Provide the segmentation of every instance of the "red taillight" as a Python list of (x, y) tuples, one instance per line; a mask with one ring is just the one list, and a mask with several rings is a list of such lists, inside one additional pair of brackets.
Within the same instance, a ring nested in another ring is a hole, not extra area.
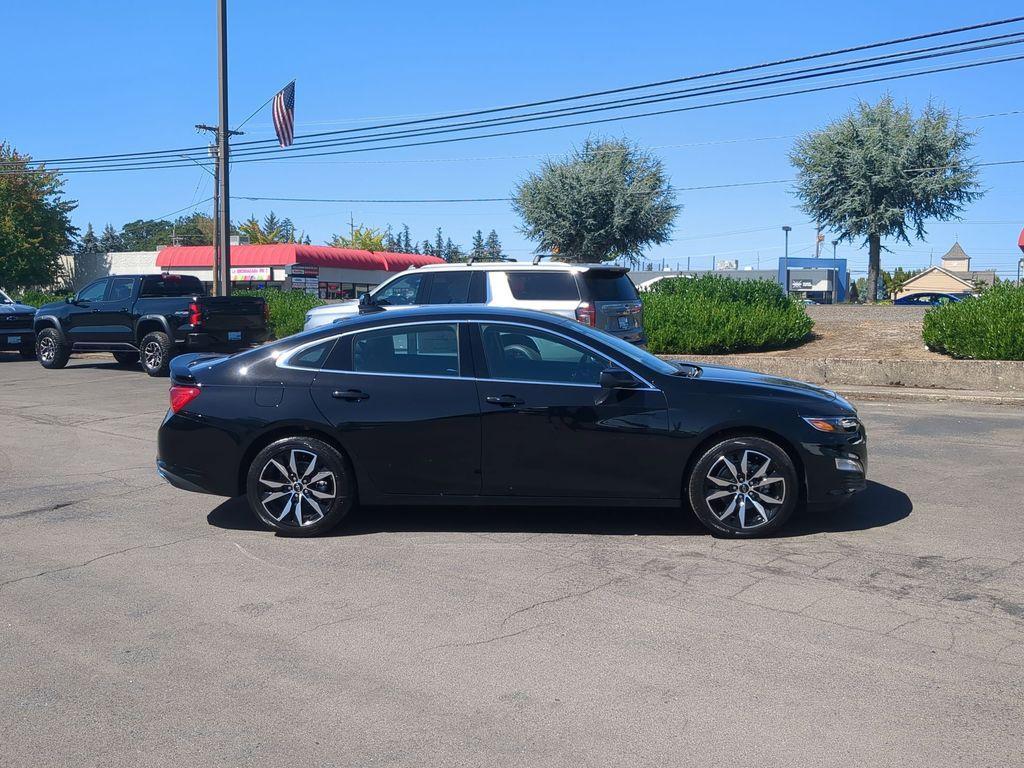
[(170, 399), (170, 407), (173, 412), (177, 413), (202, 393), (200, 387), (190, 386), (175, 385), (170, 387), (169, 393)]
[(596, 310), (594, 306), (586, 302), (582, 302), (577, 308), (575, 313), (577, 321), (587, 326), (592, 327), (596, 327)]
[(191, 302), (189, 306), (189, 321), (192, 326), (200, 325), (202, 321), (202, 314), (197, 302)]

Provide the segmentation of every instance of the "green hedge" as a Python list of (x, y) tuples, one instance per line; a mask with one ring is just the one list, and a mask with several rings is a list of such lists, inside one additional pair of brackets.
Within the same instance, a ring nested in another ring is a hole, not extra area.
[(42, 305), (63, 300), (68, 294), (58, 294), (45, 292), (33, 289), (27, 289), (19, 293), (12, 294), (11, 298), (18, 302), (38, 308)]
[(932, 308), (925, 314), (922, 333), (925, 344), (932, 350), (960, 358), (996, 360), (1024, 360), (1024, 287), (1002, 282), (978, 296)]
[(311, 309), (326, 303), (316, 296), (298, 291), (281, 291), (277, 289), (265, 289), (263, 290), (246, 290), (233, 292), (237, 295), (259, 296), (266, 300), (269, 308), (271, 330), (274, 336), (279, 339), (299, 332), (303, 329), (305, 314)]
[(807, 337), (813, 326), (802, 305), (783, 293), (781, 286), (771, 281), (740, 281), (717, 275), (707, 275), (695, 278), (666, 278), (655, 283), (650, 290), (641, 292), (649, 351), (660, 354), (712, 354), (771, 349), (798, 343)]

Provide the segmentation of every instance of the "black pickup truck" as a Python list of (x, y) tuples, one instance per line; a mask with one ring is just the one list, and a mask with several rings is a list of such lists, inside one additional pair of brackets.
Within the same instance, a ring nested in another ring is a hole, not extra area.
[(127, 365), (141, 364), (150, 376), (167, 376), (172, 356), (183, 351), (233, 351), (264, 342), (268, 338), (267, 305), (261, 297), (208, 297), (198, 277), (182, 275), (157, 274), (111, 276), (94, 281), (64, 301), (46, 305), (37, 310), (34, 320), (37, 357), (45, 368), (64, 368), (72, 352), (112, 352), (119, 364)]

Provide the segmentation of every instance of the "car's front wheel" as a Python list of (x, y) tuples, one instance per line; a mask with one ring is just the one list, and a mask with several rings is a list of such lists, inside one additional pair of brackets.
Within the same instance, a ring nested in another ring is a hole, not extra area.
[(318, 439), (296, 436), (278, 440), (263, 449), (252, 461), (247, 474), (247, 499), (252, 510), (267, 526), (285, 535), (298, 536), (315, 536), (336, 527), (354, 506), (355, 486), (351, 467), (345, 456), (332, 446)]
[(799, 485), (796, 469), (791, 458), (780, 446), (763, 438), (751, 436), (737, 436), (722, 441), (706, 450), (696, 462), (688, 480), (688, 496), (694, 512), (700, 521), (716, 535), (735, 537), (752, 537), (766, 535), (781, 528), (792, 515), (799, 499)]
[(36, 339), (36, 354), (41, 365), (48, 369), (60, 369), (66, 366), (70, 358), (70, 348), (62, 332), (54, 328), (46, 328), (39, 332)]

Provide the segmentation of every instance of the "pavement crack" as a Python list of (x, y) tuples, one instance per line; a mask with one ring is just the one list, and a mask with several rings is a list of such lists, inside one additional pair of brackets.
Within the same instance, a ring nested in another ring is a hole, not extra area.
[(223, 533), (207, 534), (182, 538), (157, 544), (138, 545), (107, 553), (91, 558), (81, 563), (64, 566), (0, 582), (0, 589), (13, 584), (54, 574), (86, 567), (98, 561), (135, 551), (145, 549), (158, 549), (189, 541), (223, 535)]
[(515, 637), (544, 626), (548, 626), (551, 622), (542, 622), (511, 633), (501, 634), (481, 640), (461, 643), (451, 643), (434, 646), (424, 649), (424, 652), (428, 651), (452, 648), (459, 648), (472, 647), (484, 645)]
[(584, 590), (564, 594), (557, 597), (541, 600), (512, 612), (503, 619), (500, 626), (503, 628), (510, 620), (517, 616), (528, 612), (545, 605), (550, 605), (568, 600), (585, 596), (603, 588), (609, 586), (620, 579), (616, 577)]

